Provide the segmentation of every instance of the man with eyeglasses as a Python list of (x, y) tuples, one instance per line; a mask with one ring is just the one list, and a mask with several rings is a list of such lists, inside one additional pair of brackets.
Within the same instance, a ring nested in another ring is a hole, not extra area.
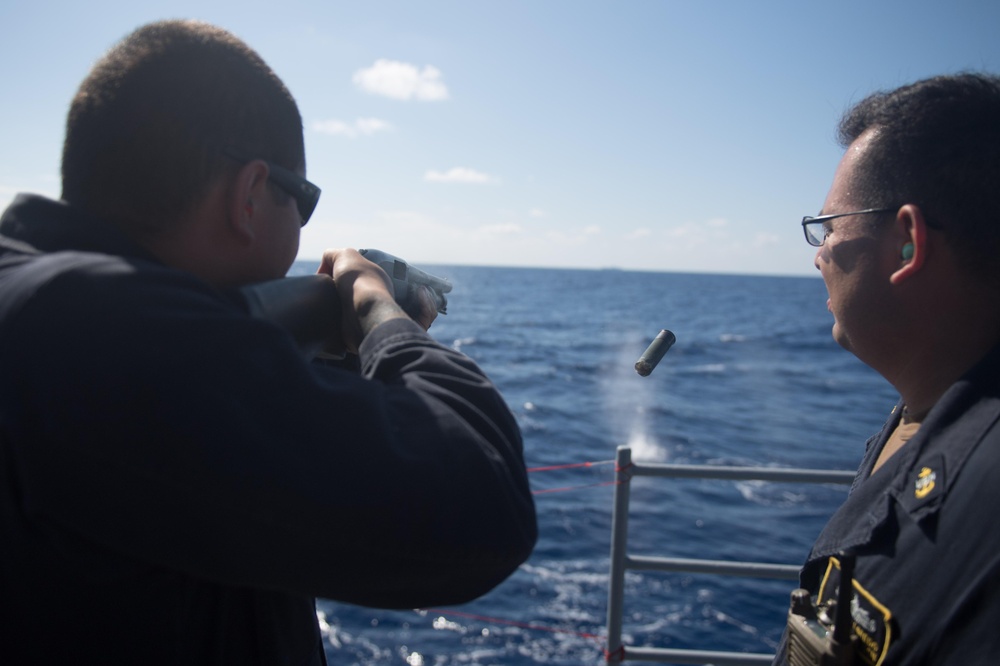
[(252, 49), (220, 28), (194, 22), (170, 21), (140, 27), (101, 59), (81, 86), (69, 110), (62, 164), (62, 201), (20, 194), (0, 220), (0, 664), (324, 664), (325, 658), (314, 597), (379, 607), (410, 608), (469, 601), (500, 583), (529, 555), (537, 536), (518, 425), (494, 386), (470, 360), (426, 335), (435, 307), (425, 293), (418, 325), (394, 302), (389, 277), (354, 250), (328, 250), (320, 266), (339, 298), (340, 344), (359, 356), (361, 372), (309, 363), (287, 330), (251, 314), (239, 287), (283, 277), (296, 256), (300, 230), (315, 209), (321, 190), (306, 179), (301, 117), (289, 91)]
[[(820, 215), (802, 220), (806, 240), (817, 249), (815, 263), (827, 286), (835, 340), (885, 377), (902, 396), (881, 432), (870, 439), (850, 495), (818, 537), (801, 572), (800, 584), (824, 606), (837, 599), (843, 570), (854, 564), (850, 612), (853, 661), (835, 662), (863, 664), (996, 664), (1000, 656), (1000, 531), (996, 522), (1000, 504), (1000, 244), (996, 197), (1000, 187), (1000, 77), (968, 74), (936, 77), (866, 98), (846, 114), (839, 128), (845, 152)], [(791, 625), (774, 663), (810, 663)]]

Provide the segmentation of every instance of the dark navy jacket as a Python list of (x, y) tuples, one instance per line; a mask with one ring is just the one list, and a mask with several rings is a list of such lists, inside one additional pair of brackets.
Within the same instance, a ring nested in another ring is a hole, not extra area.
[[(1000, 663), (1000, 424), (1000, 351), (998, 347), (944, 394), (925, 419), (916, 435), (873, 475), (874, 463), (898, 421), (903, 406), (899, 404), (880, 434), (870, 440), (851, 493), (818, 537), (800, 577), (802, 586), (814, 593), (833, 594), (840, 577), (836, 556), (840, 551), (856, 553), (853, 618), (859, 645), (860, 664), (910, 665), (915, 664), (960, 664), (964, 666)], [(784, 641), (775, 663), (784, 665)]]
[(469, 359), (438, 344), (412, 321), (389, 321), (366, 338), (360, 351), (361, 373), (311, 365), (298, 353), (289, 334), (270, 322), (250, 318), (241, 303), (187, 274), (162, 266), (110, 226), (45, 198), (20, 196), (0, 220), (0, 664), (322, 664), (324, 658), (312, 599), (318, 596), (363, 605), (406, 608), (465, 602), (496, 586), (528, 556), (537, 535), (534, 508), (526, 479), (519, 429), (498, 392)]

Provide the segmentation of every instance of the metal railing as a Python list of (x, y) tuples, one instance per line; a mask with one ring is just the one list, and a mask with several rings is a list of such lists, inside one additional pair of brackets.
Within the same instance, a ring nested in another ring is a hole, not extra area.
[(625, 445), (617, 449), (616, 464), (616, 482), (613, 509), (607, 631), (606, 662), (639, 661), (684, 664), (712, 664), (716, 666), (737, 666), (771, 664), (774, 654), (625, 646), (621, 641), (625, 570), (681, 572), (796, 580), (799, 566), (768, 563), (640, 556), (627, 554), (628, 521), (631, 479), (637, 476), (814, 483), (851, 484), (855, 476), (855, 472), (829, 470), (636, 463), (631, 460), (631, 449)]

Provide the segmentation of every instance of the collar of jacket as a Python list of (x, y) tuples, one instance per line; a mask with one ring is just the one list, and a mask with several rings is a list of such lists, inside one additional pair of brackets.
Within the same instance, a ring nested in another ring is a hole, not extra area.
[(45, 253), (69, 250), (100, 253), (125, 257), (132, 257), (160, 263), (153, 255), (130, 239), (113, 224), (102, 219), (82, 212), (63, 202), (32, 194), (19, 194), (0, 218), (0, 246), (14, 251), (32, 253)]
[(899, 505), (918, 523), (941, 510), (965, 463), (986, 434), (1000, 418), (1000, 344), (991, 350), (982, 360), (945, 392), (928, 414), (916, 435), (883, 466), (876, 475), (871, 475), (872, 466), (901, 417), (902, 402), (896, 408), (880, 433), (871, 441), (859, 471), (859, 477), (842, 509), (837, 511), (827, 525), (809, 557), (810, 561), (859, 548), (870, 542), (875, 531), (889, 519), (894, 503)]

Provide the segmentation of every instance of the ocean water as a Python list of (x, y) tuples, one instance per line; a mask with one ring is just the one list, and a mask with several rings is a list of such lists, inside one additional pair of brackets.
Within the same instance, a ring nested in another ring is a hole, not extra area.
[[(455, 664), (603, 664), (615, 450), (630, 445), (635, 460), (677, 463), (855, 469), (868, 436), (878, 429), (897, 399), (886, 382), (831, 340), (824, 283), (818, 278), (754, 277), (616, 271), (420, 266), (453, 282), (447, 315), (439, 317), (430, 331), (436, 339), (471, 356), (498, 385), (523, 430), (528, 468), (545, 468), (531, 473), (541, 535), (533, 555), (512, 577), (481, 599), (459, 607), (405, 611), (382, 611), (322, 600), (318, 603), (330, 664), (405, 664), (416, 666)], [(639, 478), (633, 481), (628, 552), (633, 554), (800, 563), (827, 518), (846, 496), (846, 487), (747, 482)], [(637, 646), (774, 652), (781, 635), (792, 582), (632, 571), (626, 577), (623, 642)], [(673, 330), (678, 341), (649, 377), (639, 377), (632, 367), (637, 358), (662, 328)], [(315, 263), (299, 262), (292, 273), (313, 273)]]

